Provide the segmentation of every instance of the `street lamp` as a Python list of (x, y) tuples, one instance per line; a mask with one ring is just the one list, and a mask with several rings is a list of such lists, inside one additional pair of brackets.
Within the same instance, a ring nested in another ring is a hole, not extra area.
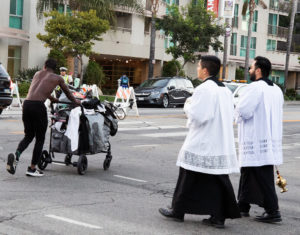
[(228, 48), (228, 39), (231, 34), (231, 27), (229, 23), (230, 18), (226, 18), (225, 22), (226, 26), (225, 28), (224, 43), (223, 61), (223, 63), (222, 77), (223, 81), (225, 79), (226, 71), (227, 62)]

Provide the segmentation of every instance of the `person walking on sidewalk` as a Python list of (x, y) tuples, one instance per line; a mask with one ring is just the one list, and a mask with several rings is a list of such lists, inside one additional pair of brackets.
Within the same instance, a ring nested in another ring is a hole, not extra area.
[(19, 144), (15, 153), (9, 153), (7, 160), (7, 171), (11, 174), (15, 174), (17, 165), (19, 161), (21, 153), (25, 150), (35, 137), (36, 140), (32, 155), (31, 166), (28, 167), (26, 174), (28, 176), (43, 176), (44, 173), (35, 168), (41, 158), (48, 122), (46, 106), (44, 104), (45, 100), (49, 99), (53, 102), (57, 102), (58, 100), (50, 95), (58, 84), (71, 101), (80, 106), (80, 101), (75, 99), (75, 98), (69, 90), (62, 77), (54, 73), (56, 66), (56, 61), (52, 59), (48, 59), (44, 65), (44, 69), (36, 73), (33, 78), (26, 98), (23, 104), (22, 120), (23, 120), (25, 136)]
[(179, 175), (173, 197), (171, 209), (160, 208), (159, 211), (162, 215), (177, 221), (183, 221), (186, 214), (211, 215), (208, 219), (203, 220), (203, 224), (219, 228), (224, 228), (225, 218), (240, 218), (240, 214), (233, 189), (228, 174), (240, 172), (236, 155), (233, 127), (234, 104), (233, 103), (232, 93), (216, 77), (220, 69), (220, 60), (214, 56), (202, 56), (197, 68), (198, 76), (204, 82), (196, 88), (191, 100), (189, 108), (185, 111), (187, 114), (189, 131), (182, 147), (179, 153), (177, 164), (180, 168)]
[(249, 85), (241, 97), (236, 107), (236, 122), (238, 123), (239, 153), (239, 157), (241, 169), (241, 174), (238, 195), (238, 203), (242, 216), (249, 217), (250, 204), (256, 204), (264, 208), (265, 210), (262, 216), (257, 216), (255, 220), (262, 222), (281, 222), (281, 215), (279, 211), (278, 200), (275, 189), (274, 172), (274, 165), (282, 164), (283, 160), (282, 153), (282, 120), (284, 99), (281, 89), (268, 78), (271, 70), (271, 63), (266, 57), (257, 56), (249, 69), (250, 78), (253, 82)]

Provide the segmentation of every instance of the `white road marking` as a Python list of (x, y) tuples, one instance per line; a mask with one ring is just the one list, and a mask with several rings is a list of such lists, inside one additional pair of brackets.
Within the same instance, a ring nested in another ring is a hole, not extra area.
[(0, 145), (0, 150), (4, 150), (5, 149), (1, 146)]
[(133, 148), (146, 147), (155, 147), (160, 146), (158, 144), (155, 144), (151, 145), (138, 145), (132, 146)]
[(120, 121), (117, 123), (123, 125), (138, 124), (151, 124), (154, 122), (150, 122), (146, 121), (148, 122), (142, 121), (126, 121), (128, 122), (124, 121)]
[(300, 159), (300, 157), (295, 157), (296, 159)]
[(140, 182), (146, 183), (148, 181), (133, 178), (129, 177), (127, 177), (119, 175), (113, 175), (116, 177), (130, 180)]
[(292, 136), (296, 136), (300, 135), (300, 133), (295, 133), (297, 134), (293, 134), (283, 135), (283, 137)]
[(159, 137), (163, 138), (164, 137), (171, 137), (186, 136), (187, 134), (187, 132), (171, 132), (167, 133), (156, 133), (146, 134), (142, 134), (139, 136), (150, 137), (155, 138)]
[(187, 128), (184, 126), (174, 125), (172, 126), (154, 126), (138, 127), (122, 128), (122, 127), (117, 130), (121, 131), (127, 131), (144, 130), (159, 130), (172, 129)]
[(48, 215), (44, 215), (47, 217), (52, 218), (58, 220), (59, 220), (73, 224), (74, 224), (85, 227), (95, 229), (102, 229), (102, 227), (101, 227), (78, 221), (67, 218), (54, 215), (50, 214)]

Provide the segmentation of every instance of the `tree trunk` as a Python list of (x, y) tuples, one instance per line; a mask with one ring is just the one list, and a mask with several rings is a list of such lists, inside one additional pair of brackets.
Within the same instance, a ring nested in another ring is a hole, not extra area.
[(155, 59), (155, 45), (156, 33), (156, 29), (154, 13), (152, 13), (151, 23), (151, 27), (150, 44), (150, 49), (149, 64), (149, 68), (148, 77), (150, 80), (153, 76), (154, 65), (153, 63)]
[(293, 33), (294, 23), (296, 10), (297, 8), (297, 2), (298, 1), (294, 0), (291, 3), (292, 8), (291, 10), (291, 14), (289, 27), (289, 31), (287, 41), (287, 50), (286, 54), (285, 71), (284, 88), (284, 93), (286, 93), (286, 87), (288, 76), (289, 59), (290, 57), (291, 45)]
[(83, 62), (82, 55), (79, 55), (80, 65), (80, 85), (82, 85), (83, 81)]
[[(222, 79), (225, 80), (226, 72), (227, 61), (228, 53), (228, 45), (229, 31), (228, 33), (225, 29), (224, 41), (224, 45), (223, 60), (223, 66), (222, 75)], [(226, 18), (225, 22), (226, 28), (230, 28), (229, 22), (229, 18)]]
[(254, 14), (255, 2), (254, 0), (250, 0), (249, 7), (249, 15), (248, 32), (247, 44), (246, 51), (245, 65), (244, 72), (244, 80), (247, 80), (248, 76), (249, 68), (248, 70), (249, 65), (249, 61), (250, 47), (252, 33), (253, 15)]

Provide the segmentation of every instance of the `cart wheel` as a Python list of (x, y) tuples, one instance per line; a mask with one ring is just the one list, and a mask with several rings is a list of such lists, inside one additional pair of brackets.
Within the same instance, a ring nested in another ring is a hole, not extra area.
[(78, 174), (83, 175), (85, 174), (88, 166), (88, 161), (86, 156), (84, 155), (80, 155), (77, 163), (77, 168)]
[(65, 157), (64, 162), (66, 165), (67, 166), (73, 163), (71, 161), (72, 155), (73, 154), (67, 154)]
[(103, 163), (103, 166), (104, 170), (108, 170), (109, 166), (110, 168), (111, 158), (106, 158)]
[(42, 153), (42, 155), (38, 164), (38, 166), (40, 170), (44, 170), (51, 161), (50, 156), (47, 150), (44, 150)]

